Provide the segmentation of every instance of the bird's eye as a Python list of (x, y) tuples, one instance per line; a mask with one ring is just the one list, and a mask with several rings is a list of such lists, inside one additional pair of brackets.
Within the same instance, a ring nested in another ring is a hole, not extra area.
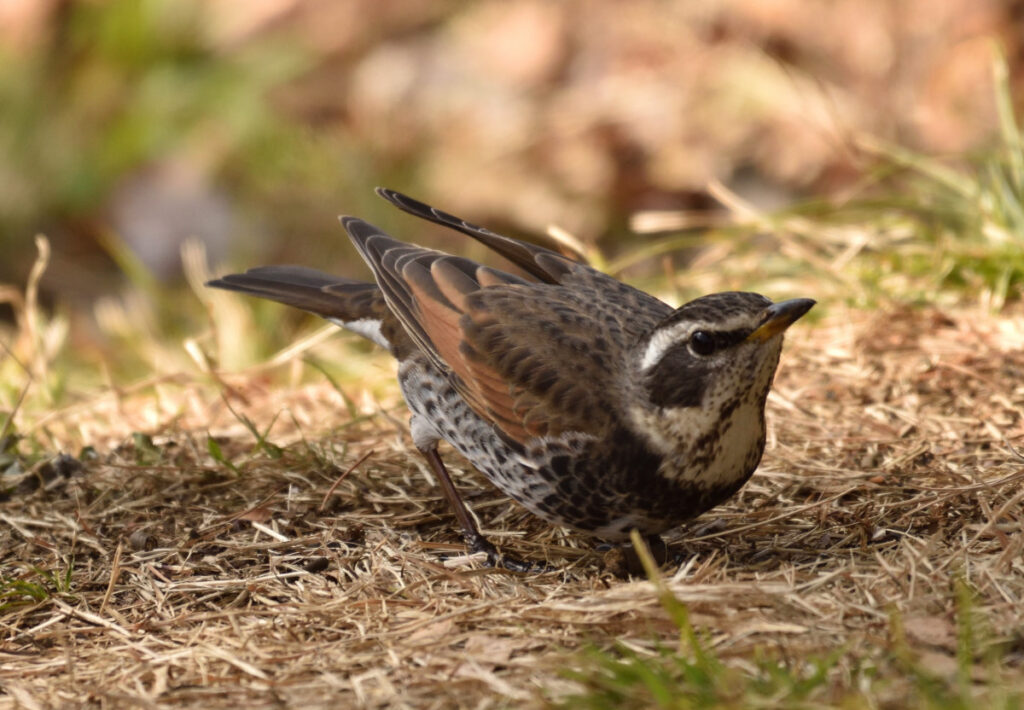
[(701, 330), (696, 330), (690, 337), (689, 344), (690, 348), (696, 355), (705, 356), (712, 354), (716, 348), (716, 342), (712, 335), (705, 331)]

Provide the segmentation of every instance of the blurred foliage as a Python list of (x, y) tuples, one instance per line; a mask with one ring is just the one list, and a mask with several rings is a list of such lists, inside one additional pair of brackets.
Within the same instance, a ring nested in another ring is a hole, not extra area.
[(998, 52), (993, 66), (995, 78), (995, 102), (999, 112), (1000, 130), (997, 144), (956, 167), (935, 158), (895, 146), (871, 145), (883, 161), (884, 170), (896, 174), (894, 180), (882, 181), (883, 197), (876, 203), (879, 208), (904, 214), (914, 222), (922, 247), (892, 248), (879, 261), (883, 268), (911, 275), (927, 275), (931, 293), (951, 288), (982, 297), (994, 308), (1000, 308), (1010, 299), (1019, 299), (1024, 292), (1024, 146), (1017, 117), (1014, 112), (1008, 69), (1004, 58)]
[[(0, 46), (0, 142), (5, 158), (0, 169), (0, 246), (24, 262), (32, 229), (54, 230), (57, 239), (69, 231), (93, 235), (107, 231), (101, 213), (121, 181), (134, 171), (166, 160), (187, 161), (236, 184), (240, 191), (259, 189), (259, 176), (294, 148), (293, 128), (266, 102), (267, 94), (307, 66), (296, 44), (282, 38), (241, 45), (228, 52), (213, 44), (203, 24), (202, 3), (191, 0), (111, 0), (107, 2), (69, 2), (62, 5), (52, 21), (49, 35), (21, 52)], [(67, 245), (72, 252), (81, 252), (81, 246)]]
[(175, 152), (215, 147), (226, 153), (244, 153), (266, 140), (273, 120), (260, 99), (263, 90), (288, 74), (288, 64), (273, 54), (215, 56), (203, 43), (194, 3), (116, 0), (108, 3), (75, 3), (67, 6), (67, 15), (49, 44), (23, 57), (9, 55), (0, 65), (0, 94), (5, 111), (2, 140), (11, 161), (5, 165), (3, 211), (17, 222), (39, 221), (43, 215), (79, 215), (93, 208), (123, 174), (141, 164)]
[[(1024, 144), (1014, 106), (1011, 77), (1004, 55), (993, 45), (991, 68), (993, 76), (992, 104), (998, 109), (999, 131), (989, 145), (965, 155), (936, 156), (869, 135), (859, 135), (851, 146), (863, 166), (861, 180), (838, 196), (800, 200), (779, 209), (762, 211), (723, 185), (713, 183), (708, 190), (728, 209), (728, 218), (708, 221), (706, 216), (672, 212), (645, 212), (634, 216), (633, 227), (639, 231), (669, 232), (607, 264), (614, 274), (635, 263), (686, 249), (700, 248), (687, 270), (676, 276), (670, 272), (668, 281), (687, 282), (680, 291), (686, 299), (715, 288), (761, 288), (767, 293), (807, 281), (817, 297), (874, 307), (912, 302), (930, 304), (972, 301), (996, 311), (1024, 297)], [(750, 262), (751, 251), (757, 256), (756, 266)]]
[(994, 78), (993, 104), (998, 107), (999, 131), (991, 145), (966, 155), (938, 157), (869, 136), (859, 136), (856, 147), (864, 154), (864, 176), (860, 184), (841, 199), (805, 201), (747, 222), (745, 226), (766, 229), (786, 244), (796, 242), (799, 248), (790, 250), (789, 272), (803, 268), (836, 276), (841, 286), (835, 297), (866, 305), (914, 302), (931, 304), (967, 300), (995, 310), (1024, 297), (1024, 152), (1019, 121), (1014, 110), (1009, 70), (1002, 54), (994, 48), (992, 66)]
[(976, 148), (996, 123), (985, 72), (987, 35), (1005, 40), (1013, 67), (1021, 63), (1020, 37), (1010, 32), (1018, 10), (1012, 0), (908, 0), (895, 8), (886, 0), (723, 2), (548, 3), (541, 0), (466, 2), (264, 0), (241, 11), (231, 0), (14, 0), (0, 11), (0, 143), (8, 160), (0, 167), (0, 244), (9, 251), (0, 278), (20, 282), (32, 257), (28, 237), (43, 230), (56, 246), (46, 288), (78, 303), (108, 289), (96, 246), (122, 240), (165, 278), (177, 266), (177, 247), (187, 235), (201, 236), (216, 261), (233, 245), (239, 262), (282, 260), (318, 263), (334, 253), (341, 236), (332, 218), (337, 212), (358, 213), (389, 228), (400, 222), (368, 193), (375, 183), (409, 191), (479, 223), (534, 234), (555, 223), (612, 251), (629, 236), (623, 226), (631, 212), (649, 208), (719, 210), (705, 186), (716, 179), (767, 211), (808, 195), (832, 195), (857, 181), (860, 168), (842, 142), (860, 130), (927, 152)]

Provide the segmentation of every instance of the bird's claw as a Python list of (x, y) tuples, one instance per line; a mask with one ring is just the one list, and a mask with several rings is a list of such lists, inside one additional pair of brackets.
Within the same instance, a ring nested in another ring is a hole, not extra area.
[(483, 553), (485, 557), (485, 567), (508, 570), (513, 572), (535, 574), (557, 571), (557, 568), (542, 562), (534, 562), (522, 560), (503, 554), (489, 541), (481, 535), (471, 536), (467, 535), (465, 540), (470, 553)]

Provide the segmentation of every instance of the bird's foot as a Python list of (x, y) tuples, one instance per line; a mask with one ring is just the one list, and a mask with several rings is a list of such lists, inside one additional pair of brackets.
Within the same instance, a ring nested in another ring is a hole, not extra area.
[(557, 571), (557, 569), (545, 563), (521, 560), (501, 553), (491, 542), (481, 535), (465, 535), (468, 550), (472, 554), (481, 553), (485, 554), (485, 566), (491, 568), (504, 569), (516, 572), (536, 574)]
[[(625, 578), (645, 575), (645, 571), (640, 555), (630, 542), (622, 544), (603, 544), (596, 547), (597, 551), (603, 553), (603, 563), (605, 568), (618, 578)], [(656, 565), (661, 566), (669, 562), (669, 555), (668, 546), (659, 535), (647, 535), (644, 539), (648, 549)]]

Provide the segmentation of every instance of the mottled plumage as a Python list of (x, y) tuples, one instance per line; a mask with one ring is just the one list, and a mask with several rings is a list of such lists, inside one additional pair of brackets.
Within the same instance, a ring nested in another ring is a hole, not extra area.
[(759, 463), (765, 442), (764, 403), (778, 362), (784, 330), (814, 304), (809, 299), (773, 303), (758, 294), (735, 292), (706, 295), (677, 309), (589, 267), (546, 249), (495, 234), (393, 191), (380, 189), (377, 193), (404, 211), (465, 233), (510, 260), (530, 277), (526, 279), (459, 257), (397, 241), (359, 218), (341, 218), (351, 240), (373, 271), (376, 285), (343, 279), (298, 266), (266, 267), (212, 281), (210, 285), (268, 298), (316, 313), (387, 348), (399, 362), (398, 379), (412, 414), (413, 443), (426, 455), (455, 511), (471, 548), (487, 550), (490, 562), (510, 565), (481, 537), (461, 503), (435, 450), (444, 438), (503, 492), (546, 520), (606, 539), (624, 539), (634, 527), (647, 536), (663, 532), (724, 501), (741, 487)]

